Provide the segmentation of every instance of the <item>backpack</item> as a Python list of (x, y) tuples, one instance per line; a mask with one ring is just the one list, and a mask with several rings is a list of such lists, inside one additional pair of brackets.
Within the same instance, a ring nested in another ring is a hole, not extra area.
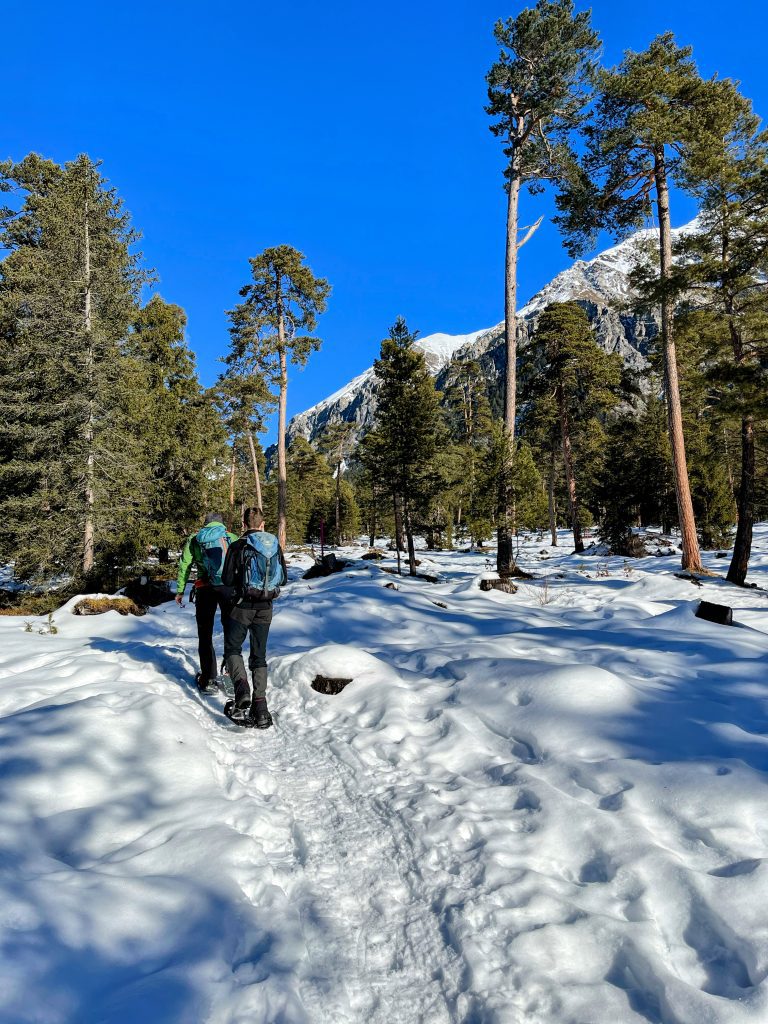
[(272, 600), (279, 596), (280, 588), (285, 582), (285, 574), (280, 560), (278, 540), (274, 535), (263, 531), (253, 531), (246, 534), (243, 555), (242, 597), (253, 599)]
[(210, 582), (214, 586), (222, 586), (222, 573), (225, 557), (229, 546), (229, 542), (226, 529), (221, 523), (212, 523), (201, 528), (196, 535), (196, 539), (201, 551), (203, 566)]

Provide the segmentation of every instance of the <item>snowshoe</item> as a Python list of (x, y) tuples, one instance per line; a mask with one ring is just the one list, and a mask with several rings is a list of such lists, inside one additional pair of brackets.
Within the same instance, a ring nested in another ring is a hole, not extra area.
[(249, 705), (237, 707), (234, 700), (229, 700), (225, 703), (224, 710), (225, 714), (233, 723), (242, 727), (249, 728), (254, 727), (254, 722), (252, 718)]
[(234, 685), (228, 673), (223, 671), (215, 678), (215, 683), (221, 691), (229, 697), (234, 697), (235, 692)]
[(273, 719), (268, 709), (266, 700), (262, 698), (254, 701), (250, 712), (254, 727), (260, 729), (266, 729), (273, 725)]

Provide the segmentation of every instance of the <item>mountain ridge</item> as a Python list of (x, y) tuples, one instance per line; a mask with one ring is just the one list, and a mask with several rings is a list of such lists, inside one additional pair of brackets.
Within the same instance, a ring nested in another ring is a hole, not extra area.
[[(646, 366), (649, 345), (659, 330), (659, 319), (654, 313), (642, 314), (630, 310), (633, 293), (629, 278), (630, 271), (649, 244), (658, 243), (655, 227), (638, 231), (588, 260), (577, 260), (557, 274), (518, 311), (518, 343), (522, 349), (530, 338), (539, 314), (551, 302), (577, 301), (583, 305), (593, 326), (597, 340), (606, 351), (618, 352), (626, 364), (640, 371)], [(331, 395), (291, 418), (287, 430), (288, 443), (299, 434), (312, 443), (330, 423), (342, 421), (355, 423), (355, 432), (360, 436), (374, 423), (376, 403), (376, 379), (373, 365)], [(438, 387), (451, 359), (478, 359), (491, 389), (497, 389), (502, 378), (505, 355), (502, 323), (463, 335), (436, 333), (417, 340), (416, 347), (424, 352), (428, 368), (436, 379)], [(694, 220), (672, 231), (674, 238), (695, 231), (698, 223)]]

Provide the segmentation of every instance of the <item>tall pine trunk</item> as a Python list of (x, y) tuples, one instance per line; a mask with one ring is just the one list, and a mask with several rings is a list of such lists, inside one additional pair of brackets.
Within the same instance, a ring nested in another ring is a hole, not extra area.
[(395, 545), (397, 557), (397, 567), (398, 575), (402, 575), (401, 562), (401, 549), (402, 521), (399, 498), (396, 492), (393, 492), (394, 519), (395, 529)]
[(88, 389), (88, 415), (85, 428), (86, 461), (84, 486), (85, 510), (82, 574), (87, 578), (93, 574), (95, 556), (95, 537), (93, 512), (95, 500), (95, 483), (94, 422), (95, 418), (94, 373), (94, 354), (92, 328), (92, 309), (90, 235), (88, 217), (88, 203), (86, 200), (84, 212), (84, 273), (85, 285), (84, 312)]
[(581, 553), (584, 549), (579, 518), (579, 506), (577, 489), (573, 465), (573, 459), (568, 415), (562, 385), (558, 384), (556, 390), (556, 397), (560, 418), (563, 456), (567, 491), (573, 532), (575, 553)]
[(754, 516), (755, 443), (754, 438), (754, 421), (752, 416), (744, 416), (741, 422), (741, 437), (742, 459), (741, 471), (737, 502), (738, 521), (732, 557), (727, 576), (728, 581), (741, 585), (745, 583), (751, 551)]
[[(518, 217), (520, 180), (513, 167), (508, 187), (505, 264), (505, 350), (506, 356), (504, 406), (504, 433), (510, 448), (510, 456), (514, 450), (516, 403), (516, 288)], [(509, 490), (504, 472), (499, 482), (498, 499), (498, 528), (497, 572), (503, 580), (511, 575), (514, 565), (511, 536), (513, 513), (509, 501)]]
[(340, 546), (341, 540), (340, 513), (341, 500), (340, 495), (341, 465), (341, 457), (339, 456), (336, 466), (335, 508), (335, 518), (336, 544)]
[(235, 443), (233, 440), (232, 447), (232, 453), (229, 478), (229, 502), (230, 516), (234, 515), (235, 495), (235, 478), (236, 466)]
[[(287, 531), (287, 480), (286, 447), (287, 377), (287, 364), (285, 330), (281, 300), (278, 296), (278, 330), (280, 375), (279, 382), (278, 417), (278, 502), (278, 528), (277, 537), (281, 548), (285, 551)], [(280, 297), (281, 282), (278, 277), (277, 288)]]
[(668, 424), (672, 455), (674, 479), (682, 550), (682, 569), (691, 572), (703, 572), (688, 476), (673, 326), (673, 303), (668, 289), (672, 270), (672, 251), (669, 197), (666, 167), (663, 145), (658, 145), (654, 151), (654, 170), (658, 207), (660, 250), (660, 274), (662, 290), (661, 307), (661, 323)]
[(375, 541), (376, 527), (376, 513), (377, 495), (375, 483), (372, 472), (371, 477), (371, 506), (370, 533), (369, 537), (370, 543), (370, 548), (373, 549)]
[(553, 443), (551, 452), (549, 477), (548, 486), (548, 501), (549, 521), (551, 536), (551, 542), (552, 546), (557, 546), (557, 529), (556, 514), (555, 491), (556, 457), (556, 447)]
[(412, 524), (410, 510), (408, 503), (404, 501), (403, 506), (403, 515), (407, 544), (409, 567), (409, 573), (412, 577), (416, 575), (416, 568), (415, 550)]
[[(727, 575), (728, 581), (740, 585), (745, 583), (751, 551), (754, 520), (755, 445), (754, 432), (754, 417), (750, 414), (743, 414), (741, 420), (741, 466), (737, 500), (737, 526), (732, 557)], [(738, 367), (742, 366), (744, 361), (743, 339), (736, 320), (734, 295), (730, 289), (725, 292), (725, 308), (728, 319), (734, 363)], [(724, 277), (730, 258), (730, 222), (727, 205), (723, 211), (723, 224), (721, 241), (723, 272)]]
[(249, 428), (247, 432), (255, 483), (256, 499), (257, 506), (263, 510), (261, 487), (257, 456), (252, 432)]

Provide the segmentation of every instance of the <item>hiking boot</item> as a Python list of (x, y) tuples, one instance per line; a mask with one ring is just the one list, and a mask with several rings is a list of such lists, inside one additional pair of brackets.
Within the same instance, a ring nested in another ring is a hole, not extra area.
[(195, 678), (195, 682), (199, 692), (203, 694), (210, 694), (218, 691), (218, 687), (215, 679), (204, 681), (202, 678), (202, 673), (198, 672)]
[(264, 698), (256, 698), (251, 705), (251, 717), (256, 728), (263, 729), (269, 728), (273, 723), (272, 717), (268, 709), (266, 699)]

